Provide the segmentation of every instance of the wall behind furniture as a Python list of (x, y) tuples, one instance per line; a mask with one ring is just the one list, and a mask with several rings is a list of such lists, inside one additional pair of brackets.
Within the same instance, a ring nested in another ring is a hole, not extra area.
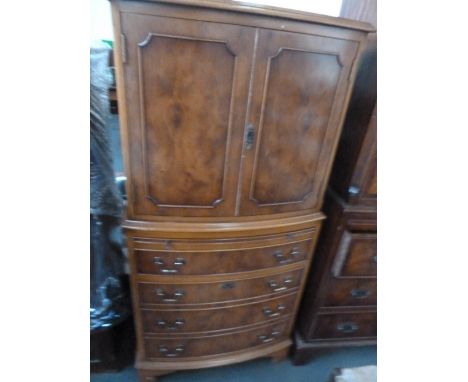
[(112, 20), (111, 15), (110, 1), (106, 0), (90, 0), (90, 13), (91, 17), (90, 24), (90, 41), (92, 42), (102, 40), (113, 40)]

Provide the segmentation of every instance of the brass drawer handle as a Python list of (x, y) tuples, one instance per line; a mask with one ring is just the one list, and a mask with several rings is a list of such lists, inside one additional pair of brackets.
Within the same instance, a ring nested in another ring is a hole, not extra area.
[(371, 293), (370, 290), (364, 289), (352, 289), (351, 292), (351, 296), (355, 298), (361, 299), (369, 297)]
[(167, 346), (163, 345), (160, 345), (159, 348), (159, 352), (165, 356), (163, 357), (176, 357), (183, 353), (185, 350), (185, 349), (184, 345), (177, 345), (173, 352), (170, 352)]
[(185, 325), (185, 320), (183, 319), (177, 319), (171, 324), (162, 319), (158, 319), (160, 320), (157, 320), (156, 324), (161, 327), (168, 330), (176, 330), (180, 328)]
[(292, 249), (289, 255), (292, 257), (296, 257), (300, 255), (301, 253), (299, 249), (295, 247), (293, 248)]
[(273, 330), (270, 335), (262, 335), (258, 336), (258, 339), (263, 343), (268, 343), (274, 341), (281, 333), (280, 331), (274, 330)]
[(154, 257), (153, 262), (155, 263), (153, 264), (160, 265), (165, 265), (164, 261), (160, 258), (162, 257)]
[(276, 250), (273, 254), (279, 264), (284, 264), (289, 263), (295, 260), (296, 257), (300, 255), (300, 252), (298, 248), (292, 248), (287, 258), (281, 250)]
[(280, 286), (278, 282), (274, 280), (270, 280), (268, 281), (268, 285), (274, 292), (283, 291), (288, 289), (288, 284), (291, 284), (293, 281), (294, 280), (290, 277), (288, 277), (283, 280), (283, 285)]
[(273, 255), (279, 264), (285, 264), (291, 262), (291, 260), (290, 258), (286, 258), (282, 251), (280, 250), (278, 250), (274, 252)]
[(337, 330), (343, 333), (348, 334), (356, 332), (359, 328), (359, 327), (356, 323), (352, 322), (347, 322), (345, 323), (344, 323), (337, 325)]
[[(180, 267), (186, 264), (186, 262), (184, 258), (176, 258), (172, 265), (175, 267)], [(159, 272), (169, 274), (178, 273), (179, 271), (178, 269), (170, 268), (163, 268), (159, 270), (161, 271)], [(164, 261), (161, 257), (154, 257), (154, 264), (158, 265), (159, 266), (166, 266), (165, 262)]]
[(164, 302), (176, 302), (182, 297), (186, 294), (185, 293), (183, 290), (175, 290), (175, 291), (172, 296), (173, 297), (168, 297), (168, 296), (165, 291), (159, 288), (158, 287), (155, 291), (155, 292), (158, 297), (161, 297)]
[(281, 315), (286, 308), (283, 304), (279, 304), (276, 309), (276, 312), (273, 312), (273, 310), (267, 307), (264, 307), (263, 309), (263, 313), (264, 313), (266, 317), (271, 318), (277, 317)]

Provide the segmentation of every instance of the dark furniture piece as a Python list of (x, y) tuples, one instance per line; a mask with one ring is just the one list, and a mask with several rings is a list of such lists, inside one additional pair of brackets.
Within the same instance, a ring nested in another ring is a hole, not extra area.
[[(377, 278), (377, 215), (376, 204), (377, 200), (376, 93), (376, 37), (374, 33), (369, 35), (369, 42), (359, 68), (330, 180), (324, 208), (327, 219), (324, 224), (299, 314), (296, 330), (293, 357), (295, 364), (302, 364), (308, 361), (316, 352), (336, 347), (367, 345), (375, 344), (377, 331), (376, 312), (377, 298), (376, 294)], [(376, 1), (365, 1), (356, 2), (344, 1), (342, 15), (375, 22)]]
[(127, 218), (125, 223), (129, 252), (138, 353), (136, 364), (142, 382), (172, 371), (217, 366), (261, 357), (284, 358), (289, 350), (294, 322), (322, 220), (321, 205), (360, 57), (372, 27), (364, 23), (276, 8), (213, 0), (139, 1), (112, 1), (116, 41), (115, 52), (119, 106), (127, 184)]
[(131, 316), (109, 328), (105, 328), (91, 332), (90, 341), (90, 367), (91, 373), (104, 372), (114, 372), (119, 371), (131, 365), (134, 360), (135, 340), (133, 316)]

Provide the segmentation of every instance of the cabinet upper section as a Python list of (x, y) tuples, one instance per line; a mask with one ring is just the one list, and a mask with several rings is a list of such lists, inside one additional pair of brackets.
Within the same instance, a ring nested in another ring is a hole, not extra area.
[(113, 2), (119, 99), (121, 106), (122, 137), (128, 185), (128, 218), (140, 220), (153, 220), (161, 216), (200, 217), (228, 217), (261, 215), (300, 211), (319, 212), (335, 149), (354, 76), (354, 67), (364, 44), (366, 33), (345, 27), (299, 21), (287, 21), (271, 17), (185, 6), (132, 2)]
[[(352, 29), (367, 32), (375, 32), (374, 26), (366, 22), (362, 22), (344, 18), (339, 18), (292, 9), (287, 9), (268, 5), (245, 1), (217, 0), (128, 0), (128, 1), (156, 3), (162, 4), (181, 5), (195, 8), (201, 8), (211, 10), (216, 10), (240, 13), (247, 13), (253, 15), (268, 16), (272, 17), (302, 21), (322, 25), (329, 25), (335, 27), (342, 27), (348, 29)], [(110, 0), (113, 2), (120, 2), (117, 0)]]

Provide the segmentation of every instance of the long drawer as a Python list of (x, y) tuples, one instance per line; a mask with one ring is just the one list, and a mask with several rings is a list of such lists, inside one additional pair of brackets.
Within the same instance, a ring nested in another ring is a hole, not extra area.
[(317, 322), (313, 331), (309, 338), (310, 340), (330, 339), (363, 338), (374, 338), (377, 334), (377, 321), (376, 312), (360, 312), (358, 313), (320, 313), (317, 318)]
[(233, 301), (272, 295), (283, 294), (292, 291), (296, 291), (299, 285), (302, 275), (303, 269), (299, 269), (266, 276), (238, 279), (226, 279), (223, 281), (213, 281), (205, 278), (199, 281), (178, 282), (172, 283), (167, 277), (163, 283), (145, 282), (141, 282), (137, 283), (140, 302), (142, 304), (175, 305), (196, 304), (206, 304)]
[(228, 334), (207, 336), (193, 336), (176, 338), (172, 337), (144, 338), (144, 347), (147, 358), (158, 358), (169, 359), (189, 357), (205, 356), (226, 353), (263, 345), (274, 343), (286, 338), (288, 335), (287, 331), (288, 321), (283, 321), (263, 327)]
[(331, 279), (329, 282), (325, 299), (324, 306), (368, 306), (377, 304), (377, 279)]
[(219, 331), (244, 327), (255, 324), (279, 319), (287, 316), (293, 313), (296, 297), (296, 293), (289, 295), (254, 303), (231, 306), (220, 308), (190, 309), (164, 310), (142, 309), (141, 314), (143, 325), (143, 329), (145, 333), (164, 333), (174, 335), (181, 333), (198, 332)]
[(174, 275), (202, 275), (225, 274), (256, 270), (303, 261), (311, 254), (317, 231), (316, 228), (293, 233), (277, 235), (264, 236), (256, 238), (233, 240), (178, 240), (172, 241), (138, 237), (133, 237), (133, 252), (138, 273), (143, 274)]

